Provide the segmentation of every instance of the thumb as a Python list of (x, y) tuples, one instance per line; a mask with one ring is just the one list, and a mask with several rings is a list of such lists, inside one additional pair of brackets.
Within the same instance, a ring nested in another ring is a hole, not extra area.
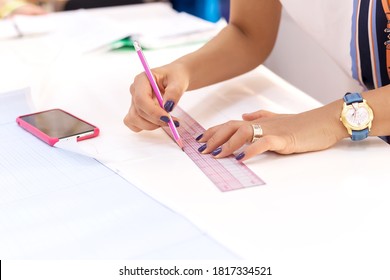
[(163, 98), (163, 105), (166, 112), (171, 112), (178, 103), (185, 90), (183, 87), (176, 83), (170, 83), (166, 86), (165, 91)]
[(261, 110), (250, 113), (247, 113), (242, 115), (242, 119), (246, 121), (252, 121), (261, 118), (265, 118), (275, 116), (276, 114), (272, 112), (265, 110)]

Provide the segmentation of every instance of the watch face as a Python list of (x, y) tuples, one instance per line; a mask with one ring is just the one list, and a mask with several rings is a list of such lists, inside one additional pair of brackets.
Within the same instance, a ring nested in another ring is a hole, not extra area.
[(365, 128), (368, 124), (370, 121), (370, 115), (368, 110), (367, 107), (359, 107), (357, 103), (353, 103), (351, 107), (349, 107), (345, 115), (345, 118), (348, 123), (353, 127), (358, 129), (361, 128)]

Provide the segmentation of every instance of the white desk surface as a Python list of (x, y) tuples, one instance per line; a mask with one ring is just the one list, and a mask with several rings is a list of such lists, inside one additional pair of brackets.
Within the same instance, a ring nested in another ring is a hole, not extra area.
[[(38, 110), (59, 106), (101, 127), (101, 136), (79, 144), (82, 148), (91, 152), (100, 161), (119, 172), (122, 176), (159, 201), (183, 215), (222, 244), (245, 259), (256, 260), (292, 269), (298, 265), (307, 270), (319, 271), (327, 267), (349, 276), (383, 272), (389, 260), (390, 242), (390, 229), (388, 221), (390, 210), (389, 198), (390, 194), (388, 165), (390, 150), (388, 145), (376, 138), (356, 143), (346, 140), (325, 151), (288, 156), (266, 153), (250, 160), (245, 163), (267, 183), (263, 186), (223, 193), (212, 184), (185, 154), (181, 152), (162, 130), (135, 134), (124, 126), (122, 120), (130, 105), (129, 87), (135, 75), (143, 70), (134, 52), (98, 52), (82, 55), (65, 55), (57, 58), (54, 64), (51, 60), (39, 61), (29, 49), (29, 43), (40, 38), (24, 38), (1, 42), (0, 49), (2, 67), (1, 78), (8, 77), (1, 86), (2, 90), (28, 85), (32, 87), (33, 99)], [(247, 74), (217, 85), (187, 93), (180, 102), (180, 106), (205, 127), (232, 119), (239, 119), (242, 113), (262, 109), (291, 113), (311, 109), (321, 104), (290, 85), (262, 66)], [(166, 63), (198, 47), (194, 45), (145, 52), (151, 67)], [(122, 19), (132, 7), (97, 10), (121, 14)], [(363, 266), (371, 267), (370, 272), (358, 270)]]

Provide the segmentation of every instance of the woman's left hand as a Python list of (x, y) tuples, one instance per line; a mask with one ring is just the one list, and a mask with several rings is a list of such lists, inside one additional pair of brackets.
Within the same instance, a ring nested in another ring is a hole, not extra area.
[[(212, 153), (216, 159), (228, 156), (232, 154), (246, 144), (249, 144), (235, 158), (239, 160), (246, 160), (258, 154), (268, 151), (272, 151), (282, 154), (288, 154), (322, 150), (330, 147), (343, 138), (348, 137), (346, 130), (339, 119), (340, 108), (342, 107), (341, 102), (335, 102), (326, 106), (298, 114), (277, 114), (267, 111), (262, 110), (247, 114), (242, 115), (243, 121), (231, 121), (209, 128), (198, 141), (204, 143), (198, 150), (203, 153)], [(259, 124), (262, 129), (262, 136), (256, 141), (251, 143), (254, 133), (253, 124)]]

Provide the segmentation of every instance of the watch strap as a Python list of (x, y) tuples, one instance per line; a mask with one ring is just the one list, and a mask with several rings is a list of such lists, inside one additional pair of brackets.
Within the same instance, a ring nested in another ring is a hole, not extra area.
[(345, 94), (343, 99), (347, 105), (349, 105), (356, 102), (363, 102), (363, 98), (360, 93), (349, 93), (349, 92)]
[(351, 137), (352, 141), (359, 141), (364, 139), (368, 137), (369, 131), (369, 130), (370, 129), (366, 128), (362, 130), (352, 130), (352, 134)]

